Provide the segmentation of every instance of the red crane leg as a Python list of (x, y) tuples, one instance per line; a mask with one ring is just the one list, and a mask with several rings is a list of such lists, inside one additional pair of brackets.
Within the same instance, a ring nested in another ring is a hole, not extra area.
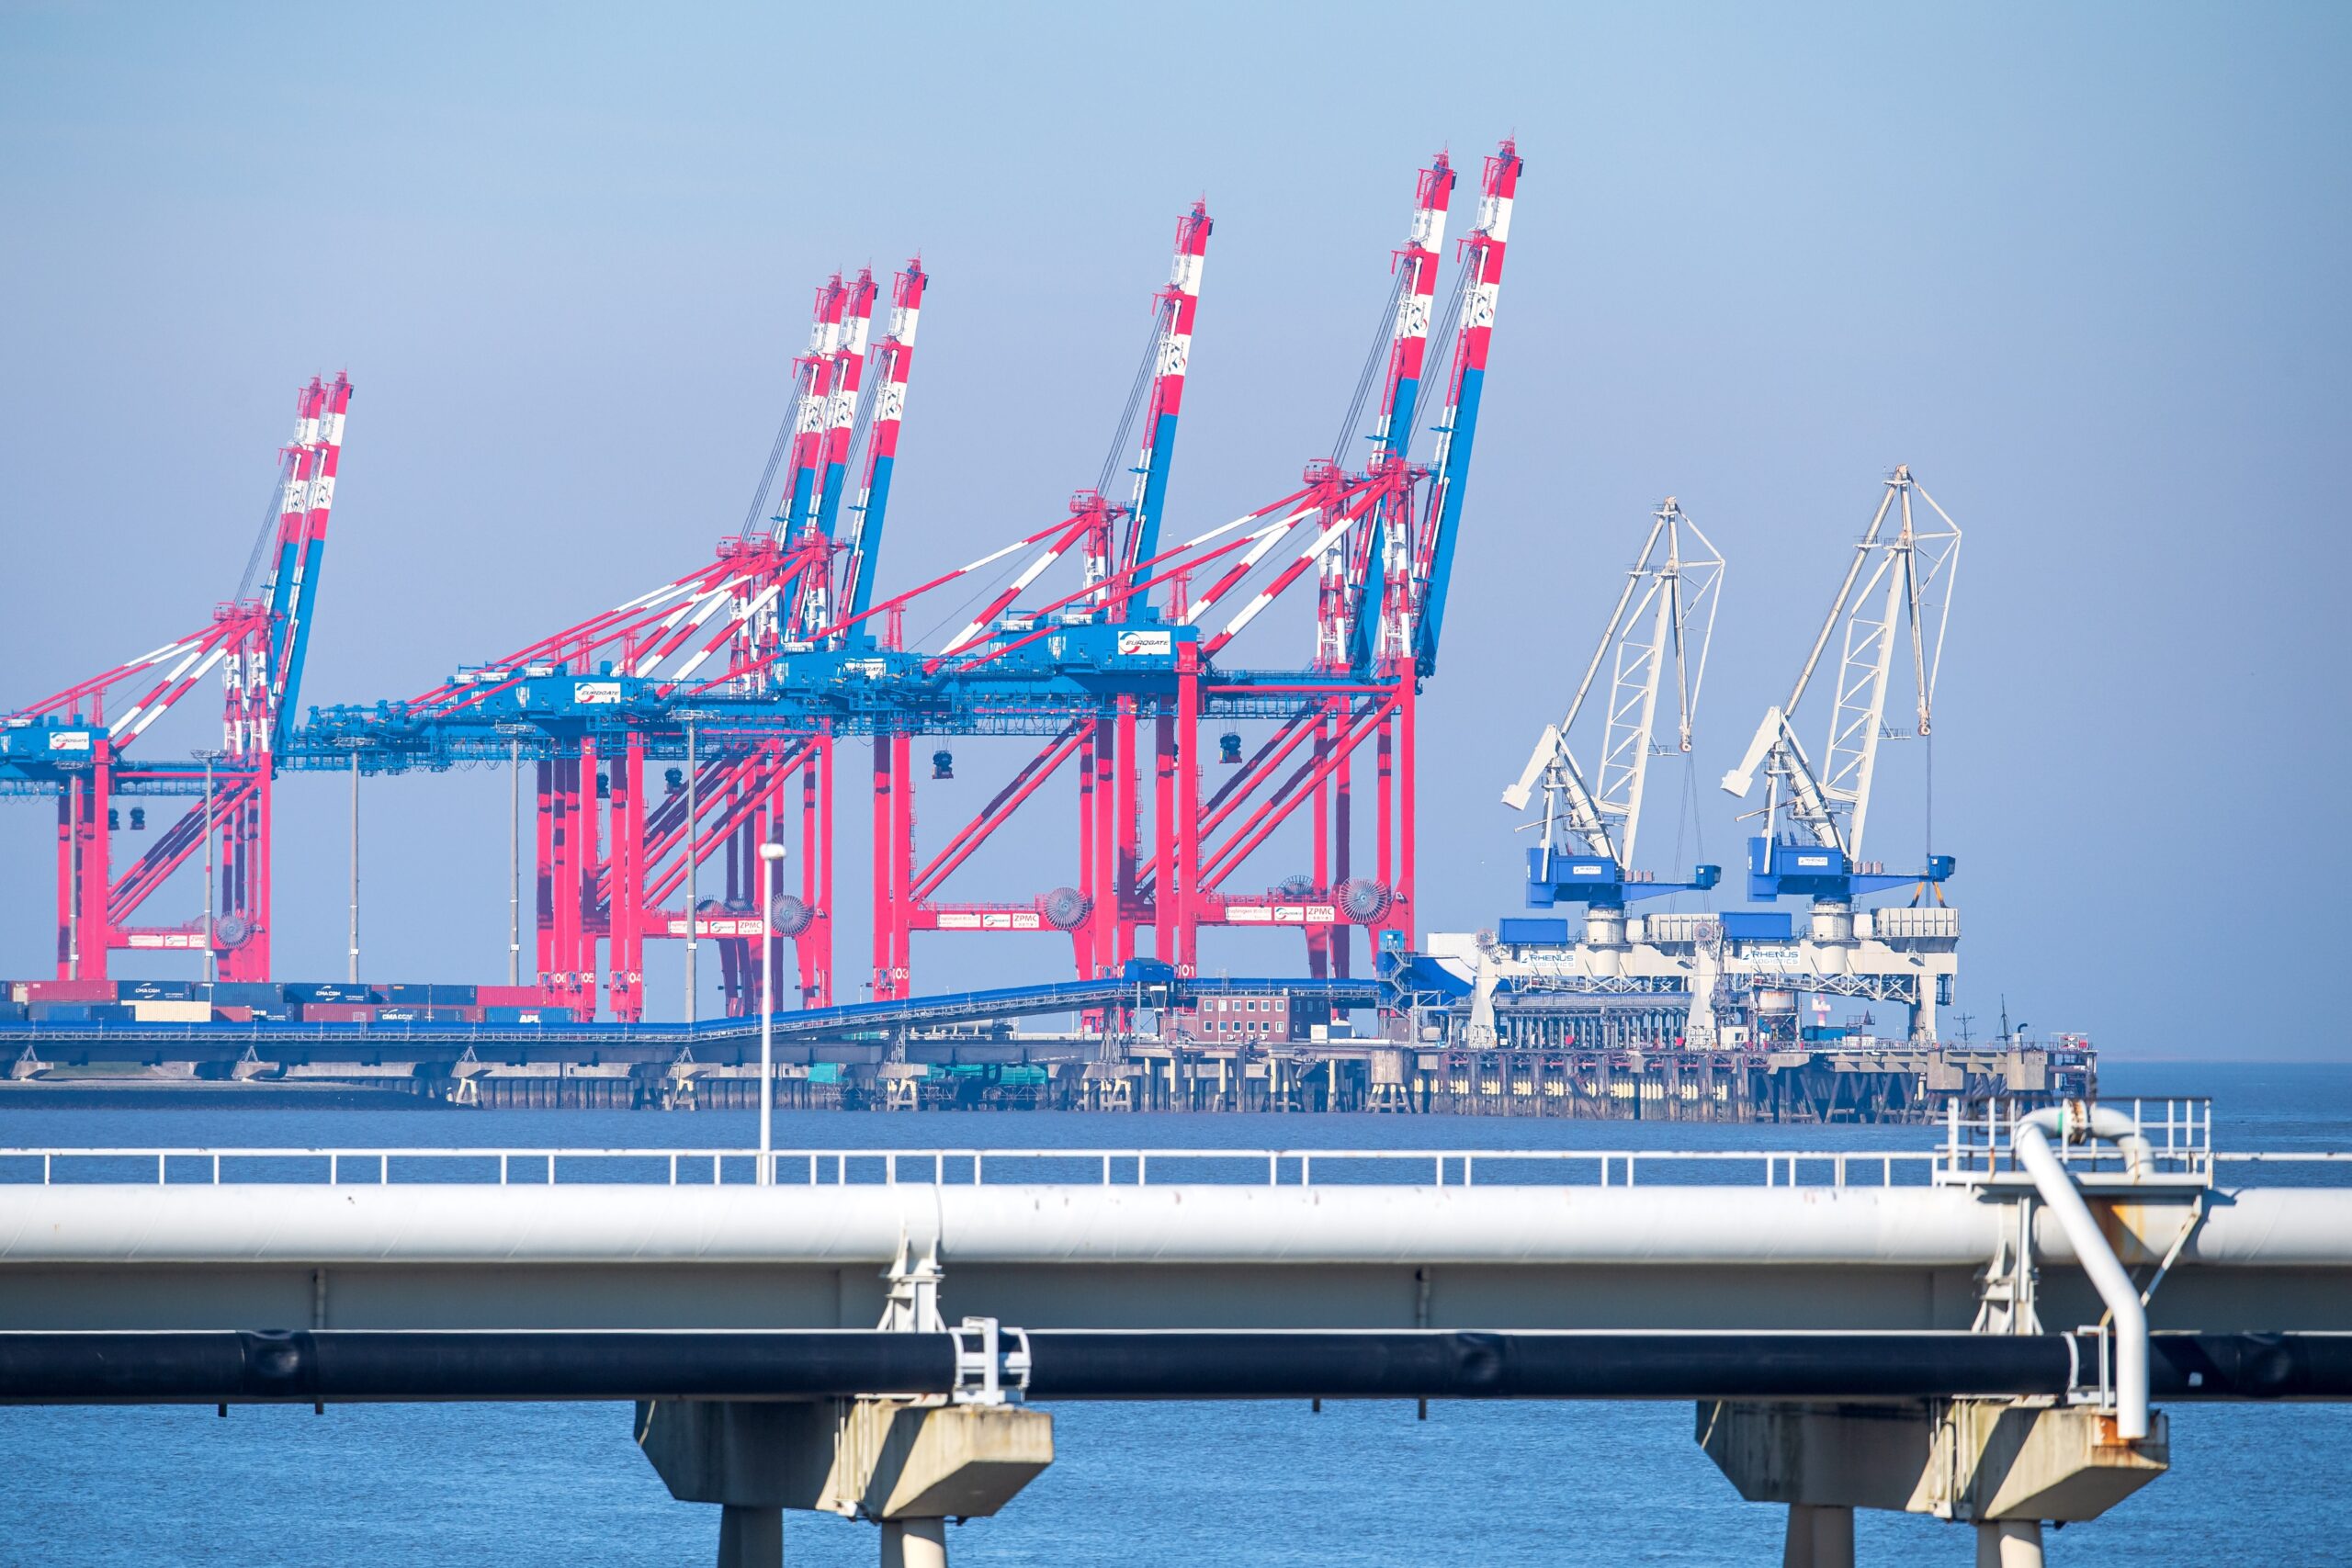
[[(1324, 886), (1332, 890), (1351, 876), (1352, 829), (1351, 782), (1354, 761), (1351, 755), (1340, 759), (1333, 780), (1334, 796), (1332, 881)], [(1342, 925), (1331, 929), (1333, 947), (1333, 974), (1343, 978), (1351, 975), (1351, 945), (1349, 929)], [(1340, 744), (1347, 728), (1347, 711), (1343, 704), (1335, 702), (1325, 722), (1332, 745)]]
[(833, 741), (830, 734), (814, 738), (803, 754), (799, 769), (802, 785), (801, 899), (810, 911), (810, 925), (793, 939), (803, 1008), (832, 1006), (832, 843)]
[(1174, 911), (1177, 905), (1175, 868), (1176, 780), (1177, 761), (1175, 713), (1171, 707), (1162, 706), (1155, 716), (1154, 843), (1152, 861), (1154, 956), (1165, 964), (1175, 961)]
[(1088, 725), (1082, 739), (1078, 770), (1079, 800), (1077, 809), (1079, 890), (1086, 903), (1088, 912), (1071, 931), (1074, 971), (1080, 979), (1091, 977), (1096, 947), (1095, 917), (1106, 896), (1106, 878), (1098, 876), (1098, 848), (1101, 837), (1098, 824), (1097, 786), (1100, 750), (1107, 730), (1099, 716)]
[(1108, 973), (1115, 966), (1116, 930), (1119, 919), (1118, 837), (1116, 827), (1118, 730), (1114, 716), (1107, 714), (1098, 718), (1094, 743), (1093, 838), (1097, 895), (1090, 921), (1092, 936), (1091, 963), (1080, 977)]
[(111, 886), (110, 838), (107, 816), (113, 803), (114, 761), (111, 745), (101, 740), (92, 775), (78, 852), (81, 866), (76, 917), (80, 935), (79, 969), (83, 978), (102, 978), (107, 974), (112, 932), (106, 917), (106, 902)]
[(577, 835), (572, 860), (576, 887), (573, 897), (574, 921), (573, 1005), (588, 1019), (595, 1018), (598, 1005), (598, 954), (594, 874), (599, 862), (598, 759), (594, 741), (583, 741), (571, 814)]
[(1111, 959), (1114, 970), (1136, 955), (1137, 922), (1141, 913), (1136, 889), (1140, 867), (1138, 803), (1140, 757), (1138, 753), (1136, 698), (1129, 694), (1119, 698), (1115, 734), (1114, 865), (1116, 878), (1113, 908), (1115, 948)]
[(271, 869), (272, 821), (274, 789), (270, 760), (266, 753), (257, 759), (250, 797), (232, 809), (224, 831), (221, 874), (227, 887), (222, 912), (242, 915), (247, 921), (251, 934), (244, 942), (225, 952), (219, 964), (220, 977), (234, 982), (260, 983), (270, 978), (273, 918)]
[(548, 906), (548, 971), (540, 982), (549, 1005), (571, 1005), (576, 980), (577, 931), (580, 910), (580, 880), (576, 873), (579, 758), (564, 757), (554, 760), (546, 831), (549, 853), (546, 870)]
[(875, 999), (886, 999), (897, 996), (893, 980), (894, 949), (890, 907), (895, 896), (892, 874), (893, 783), (891, 771), (892, 743), (888, 735), (876, 735), (872, 741), (872, 899), (871, 930), (873, 951), (871, 986)]
[(56, 856), (56, 928), (55, 956), (56, 978), (75, 978), (73, 959), (73, 923), (75, 918), (74, 882), (78, 831), (82, 806), (79, 779), (70, 774), (57, 805)]
[(1396, 773), (1398, 795), (1398, 847), (1394, 896), (1385, 928), (1399, 932), (1408, 952), (1417, 947), (1415, 903), (1417, 895), (1417, 675), (1409, 661), (1399, 672), (1396, 702), (1398, 741)]
[(543, 1001), (554, 1001), (549, 987), (557, 966), (554, 929), (556, 909), (554, 860), (556, 852), (557, 782), (558, 762), (550, 760), (536, 762), (535, 800), (535, 923), (537, 982)]
[(608, 991), (613, 1016), (626, 1022), (643, 1019), (644, 864), (645, 817), (643, 773), (644, 742), (641, 732), (631, 731), (625, 754), (614, 764), (610, 805), (612, 821), (610, 866), (606, 882), (605, 919), (609, 947)]
[(902, 734), (892, 737), (893, 770), (899, 782), (892, 796), (893, 816), (890, 840), (893, 888), (888, 909), (893, 949), (892, 980), (897, 997), (911, 994), (910, 931), (912, 928), (915, 817), (910, 736)]
[[(1312, 811), (1312, 847), (1311, 877), (1319, 894), (1328, 896), (1331, 887), (1329, 850), (1332, 797), (1331, 780), (1323, 776), (1314, 786)], [(1330, 974), (1331, 928), (1309, 924), (1302, 929), (1307, 951), (1310, 976), (1320, 979)], [(1318, 767), (1326, 761), (1329, 743), (1327, 722), (1317, 720), (1315, 759)]]
[(1198, 746), (1201, 695), (1196, 646), (1188, 642), (1179, 648), (1175, 723), (1175, 871), (1159, 896), (1174, 902), (1175, 960), (1178, 975), (1188, 978), (1197, 974), (1198, 874), (1200, 862), (1201, 776)]

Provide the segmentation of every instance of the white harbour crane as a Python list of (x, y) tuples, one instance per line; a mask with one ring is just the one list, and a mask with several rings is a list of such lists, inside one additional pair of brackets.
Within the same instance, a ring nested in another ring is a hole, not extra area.
[[(1670, 498), (1663, 506), (1565, 719), (1548, 728), (1505, 802), (1525, 811), (1544, 789), (1543, 848), (1530, 852), (1529, 904), (1582, 903), (1585, 930), (1572, 938), (1564, 920), (1503, 919), (1498, 932), (1430, 937), (1430, 952), (1472, 985), (1465, 1043), (1492, 1046), (1509, 1032), (1498, 1003), (1523, 1020), (1555, 1010), (1673, 997), (1688, 1007), (1682, 1042), (1693, 1049), (1804, 1050), (1798, 999), (1807, 996), (1902, 1006), (1912, 1043), (1930, 1043), (1957, 972), (1958, 916), (1937, 891), (1955, 868), (1953, 856), (1929, 853), (1925, 871), (1899, 875), (1860, 857), (1897, 662), (1912, 670), (1917, 732), (1929, 734), (1962, 531), (1903, 467), (1895, 469), (1786, 702), (1770, 709), (1724, 789), (1745, 796), (1760, 770), (1771, 780), (1764, 831), (1750, 842), (1748, 896), (1764, 901), (1792, 894), (1814, 900), (1807, 923), (1773, 909), (1627, 917), (1627, 899), (1714, 884), (1716, 868), (1699, 866), (1689, 883), (1650, 882), (1630, 864), (1669, 671), (1679, 709), (1679, 745), (1688, 750), (1723, 563)], [(1799, 739), (1794, 716), (1836, 646), (1828, 737), (1818, 767)], [(1596, 774), (1585, 772), (1568, 739), (1607, 667), (1611, 676)], [(1913, 908), (1854, 911), (1856, 897), (1916, 883), (1924, 896)]]
[[(1832, 935), (1841, 921), (1849, 928), (1853, 897), (1909, 883), (1939, 885), (1954, 870), (1953, 857), (1931, 854), (1922, 873), (1891, 875), (1861, 858), (1881, 742), (1895, 734), (1885, 719), (1898, 650), (1908, 648), (1917, 735), (1932, 734), (1934, 694), (1956, 580), (1962, 530), (1903, 466), (1896, 468), (1786, 701), (1767, 711), (1743, 759), (1721, 782), (1724, 792), (1746, 797), (1760, 767), (1769, 776), (1764, 832), (1751, 840), (1749, 892), (1757, 899), (1800, 894), (1815, 899), (1816, 934)], [(1816, 768), (1799, 738), (1795, 717), (1835, 639), (1839, 645), (1822, 766)], [(1922, 528), (1915, 513), (1915, 496), (1941, 525)]]
[[(1564, 716), (1544, 730), (1521, 774), (1501, 795), (1505, 804), (1524, 813), (1540, 785), (1543, 795), (1542, 843), (1528, 853), (1527, 903), (1536, 908), (1573, 902), (1586, 907), (1588, 930), (1604, 940), (1622, 923), (1627, 900), (1714, 886), (1719, 869), (1702, 865), (1688, 881), (1661, 882), (1635, 869), (1634, 856), (1651, 759), (1668, 750), (1658, 740), (1660, 710), (1670, 682), (1675, 725), (1672, 750), (1690, 753), (1724, 568), (1720, 553), (1670, 495), (1654, 511), (1645, 538)], [(1571, 742), (1606, 668), (1609, 682), (1598, 725), (1597, 773), (1588, 774)]]

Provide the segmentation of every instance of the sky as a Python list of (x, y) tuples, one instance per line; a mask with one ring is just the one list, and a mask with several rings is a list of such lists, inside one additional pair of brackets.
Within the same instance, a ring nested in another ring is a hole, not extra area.
[[(303, 701), (399, 698), (689, 570), (741, 522), (784, 406), (813, 287), (836, 267), (931, 271), (881, 581), (885, 593), (1048, 523), (1103, 461), (1180, 210), (1204, 196), (1215, 220), (1170, 506), (1177, 536), (1274, 500), (1329, 446), (1384, 299), (1419, 165), (1444, 147), (1467, 172), (1507, 134), (1526, 158), (1441, 669), (1422, 698), (1422, 929), (1474, 930), (1516, 909), (1522, 835), (1497, 796), (1571, 692), (1654, 505), (1673, 493), (1730, 563), (1692, 758), (1660, 763), (1640, 857), (1662, 876), (1698, 858), (1738, 868), (1742, 806), (1713, 787), (1788, 686), (1893, 466), (1904, 462), (1967, 533), (1936, 710), (1933, 848), (1959, 857), (1963, 1012), (2086, 1033), (2114, 1056), (2345, 1057), (2333, 942), (2347, 855), (2335, 810), (2348, 733), (2334, 621), (2347, 564), (2335, 470), (2348, 426), (2352, 13), (2326, 6), (934, 7), (196, 7), (15, 3), (0, 10), (1, 706), (30, 700), (199, 625), (241, 577), (299, 382), (347, 367), (356, 388)], [(370, 782), (362, 798), (363, 968), (378, 979), (504, 977), (506, 780), (468, 772)], [(292, 775), (280, 787), (277, 969), (288, 979), (344, 974), (347, 798), (339, 781)], [(47, 972), (54, 831), (35, 802), (0, 802), (0, 974)], [(952, 885), (972, 897), (1026, 897), (1069, 878), (1068, 801), (1053, 800)], [(1058, 942), (917, 940), (919, 986), (1063, 972)], [(1926, 747), (1888, 745), (1868, 855), (1907, 866), (1925, 851)], [(953, 786), (925, 787), (922, 834), (935, 844), (1018, 760), (971, 742)], [(845, 808), (840, 966), (845, 1000), (864, 970), (863, 826)], [(1238, 972), (1295, 964), (1290, 947), (1211, 935), (1204, 961)], [(195, 720), (149, 736), (164, 751), (206, 743)], [(675, 993), (676, 955), (659, 953), (648, 984)]]

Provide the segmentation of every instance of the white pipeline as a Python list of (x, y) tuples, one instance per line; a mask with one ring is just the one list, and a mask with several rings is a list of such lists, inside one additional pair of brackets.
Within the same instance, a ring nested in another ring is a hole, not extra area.
[[(2051, 1131), (2065, 1136), (2067, 1110), (2053, 1107), (2020, 1120), (2012, 1134), (2016, 1156), (2033, 1178), (2043, 1204), (2057, 1220), (2071, 1243), (2079, 1263), (2113, 1316), (2115, 1325), (2117, 1432), (2126, 1442), (2145, 1438), (2149, 1430), (2149, 1338), (2145, 1310), (2139, 1292), (2098, 1226), (2068, 1171), (2049, 1145)], [(2113, 1142), (2124, 1150), (2129, 1167), (2135, 1174), (2144, 1167), (2148, 1152), (2147, 1142), (2132, 1119), (2111, 1109), (2094, 1108), (2087, 1112), (2089, 1135)]]

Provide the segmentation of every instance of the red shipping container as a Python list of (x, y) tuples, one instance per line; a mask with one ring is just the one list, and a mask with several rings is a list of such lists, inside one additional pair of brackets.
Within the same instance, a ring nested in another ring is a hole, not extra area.
[(484, 985), (477, 987), (476, 998), (478, 1007), (502, 1006), (506, 1007), (535, 1007), (546, 1004), (543, 995), (537, 986), (495, 986)]
[(216, 1005), (213, 1010), (215, 1021), (245, 1023), (251, 1022), (254, 1010), (249, 1006)]
[(301, 1010), (301, 1021), (316, 1023), (356, 1023), (375, 1021), (379, 1009), (374, 1004), (313, 1002), (303, 1004)]
[(25, 1002), (113, 1002), (117, 997), (116, 982), (107, 977), (85, 977), (74, 979), (55, 979), (18, 982), (11, 988), (18, 994), (14, 998)]

